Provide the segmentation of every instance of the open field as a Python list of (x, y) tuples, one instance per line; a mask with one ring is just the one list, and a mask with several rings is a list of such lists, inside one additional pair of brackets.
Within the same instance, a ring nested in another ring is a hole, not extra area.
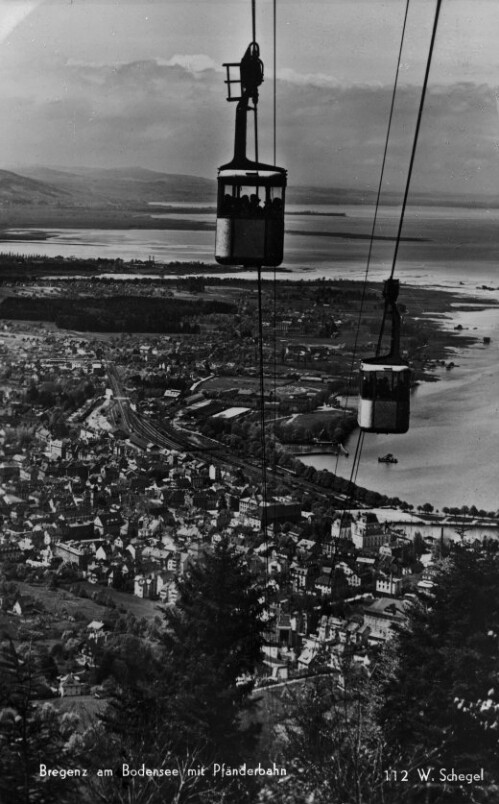
[[(259, 392), (259, 380), (257, 377), (239, 376), (219, 376), (202, 383), (201, 389), (206, 392), (214, 391), (219, 393), (233, 389), (242, 390), (250, 390), (256, 393)], [(279, 387), (289, 384), (290, 380), (281, 380), (277, 379), (274, 383), (274, 378), (271, 378), (271, 384), (272, 388), (276, 386)]]
[(317, 426), (322, 425), (325, 427), (331, 423), (332, 419), (342, 419), (345, 415), (345, 408), (330, 408), (326, 410), (318, 410), (308, 413), (296, 414), (287, 421), (289, 422), (283, 422), (284, 424), (293, 422), (292, 423), (300, 428), (307, 429), (313, 426), (317, 429)]
[[(110, 611), (109, 607), (101, 605), (90, 598), (76, 596), (64, 588), (52, 590), (45, 586), (16, 581), (22, 595), (30, 596), (41, 603), (46, 611), (63, 621), (70, 617), (76, 617), (80, 620), (101, 620)], [(153, 620), (156, 615), (160, 614), (159, 607), (159, 601), (143, 600), (133, 595), (97, 585), (90, 584), (86, 582), (76, 582), (78, 586), (84, 588), (89, 596), (103, 591), (108, 594), (114, 601), (118, 610), (122, 608), (131, 613), (138, 619), (145, 618), (149, 621)]]

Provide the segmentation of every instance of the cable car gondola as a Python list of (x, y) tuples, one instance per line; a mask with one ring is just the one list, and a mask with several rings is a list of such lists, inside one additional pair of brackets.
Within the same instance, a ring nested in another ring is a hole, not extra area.
[(383, 294), (385, 299), (385, 314), (391, 312), (391, 345), (389, 354), (376, 356), (362, 361), (360, 369), (360, 383), (358, 413), (358, 424), (362, 431), (384, 434), (405, 434), (409, 428), (410, 406), (410, 379), (411, 371), (407, 363), (400, 355), (400, 314), (396, 304), (399, 288), (399, 281), (391, 278), (385, 282)]
[[(249, 46), (240, 63), (223, 64), (227, 70), (228, 101), (238, 101), (236, 112), (234, 155), (232, 160), (219, 168), (215, 256), (217, 262), (223, 265), (240, 265), (248, 267), (277, 266), (282, 262), (283, 257), (286, 169), (251, 160), (246, 157), (247, 129), (247, 115), (250, 108), (256, 113), (258, 98), (258, 88), (263, 81), (263, 64), (259, 57), (259, 45), (253, 41)], [(240, 84), (240, 94), (232, 95), (233, 84)], [(231, 68), (239, 68), (239, 76), (235, 79), (231, 77)]]

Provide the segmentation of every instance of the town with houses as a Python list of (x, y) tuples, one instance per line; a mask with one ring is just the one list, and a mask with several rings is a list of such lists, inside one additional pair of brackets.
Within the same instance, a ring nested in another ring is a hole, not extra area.
[[(329, 494), (284, 467), (263, 494), (259, 462), (216, 440), (216, 420), (249, 422), (256, 415), (255, 388), (238, 386), (233, 368), (218, 357), (205, 335), (184, 340), (165, 335), (98, 337), (25, 322), (3, 321), (1, 336), (0, 473), (0, 618), (14, 640), (28, 639), (47, 648), (53, 661), (44, 694), (69, 697), (105, 694), (106, 673), (96, 674), (96, 657), (120, 628), (153, 635), (164, 606), (175, 606), (179, 582), (188, 564), (221, 539), (227, 539), (245, 559), (265, 594), (266, 644), (256, 686), (276, 684), (328, 668), (340, 675), (345, 656), (368, 669), (374, 654), (402, 623), (416, 594), (431, 595), (435, 577), (454, 544), (464, 542), (479, 550), (498, 548), (499, 524), (494, 512), (472, 510), (435, 512), (431, 506), (355, 504), (344, 495)], [(330, 392), (306, 379), (306, 367), (287, 384), (286, 415), (320, 406)], [(213, 379), (220, 381), (223, 393), (206, 392)], [(168, 429), (157, 426), (159, 414), (170, 422)], [(245, 373), (254, 383), (255, 372), (248, 361)], [(161, 387), (153, 381), (156, 375), (167, 379)]]

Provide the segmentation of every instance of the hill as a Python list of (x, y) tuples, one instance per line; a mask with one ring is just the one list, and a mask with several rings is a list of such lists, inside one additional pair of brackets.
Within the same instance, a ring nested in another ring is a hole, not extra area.
[(46, 204), (57, 205), (71, 202), (71, 196), (63, 187), (59, 187), (49, 182), (32, 177), (25, 176), (6, 170), (0, 170), (0, 207), (16, 205), (42, 205)]
[(181, 174), (171, 174), (153, 171), (137, 167), (108, 169), (90, 168), (74, 168), (70, 170), (41, 167), (31, 167), (18, 170), (23, 179), (33, 181), (37, 184), (55, 189), (61, 193), (69, 206), (93, 208), (105, 208), (144, 209), (151, 202), (191, 202), (214, 203), (216, 191), (216, 181), (199, 177)]

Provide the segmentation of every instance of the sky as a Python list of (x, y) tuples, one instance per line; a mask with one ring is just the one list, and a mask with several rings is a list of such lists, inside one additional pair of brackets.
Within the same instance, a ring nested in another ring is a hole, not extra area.
[[(239, 61), (251, 39), (251, 0), (0, 0), (0, 167), (21, 169), (23, 165), (120, 167), (137, 166), (168, 172), (214, 177), (218, 166), (232, 158), (234, 106), (225, 101), (223, 61)], [(277, 163), (288, 169), (290, 183), (361, 189), (378, 187), (405, 9), (407, 0), (276, 0)], [(451, 194), (496, 194), (499, 184), (499, 119), (496, 97), (499, 81), (497, 46), (499, 3), (495, 0), (443, 0), (412, 185), (420, 192)], [(384, 187), (399, 191), (405, 182), (436, 0), (410, 0)], [(259, 103), (260, 157), (272, 162), (273, 103), (273, 0), (256, 0), (256, 36), (266, 68)]]

